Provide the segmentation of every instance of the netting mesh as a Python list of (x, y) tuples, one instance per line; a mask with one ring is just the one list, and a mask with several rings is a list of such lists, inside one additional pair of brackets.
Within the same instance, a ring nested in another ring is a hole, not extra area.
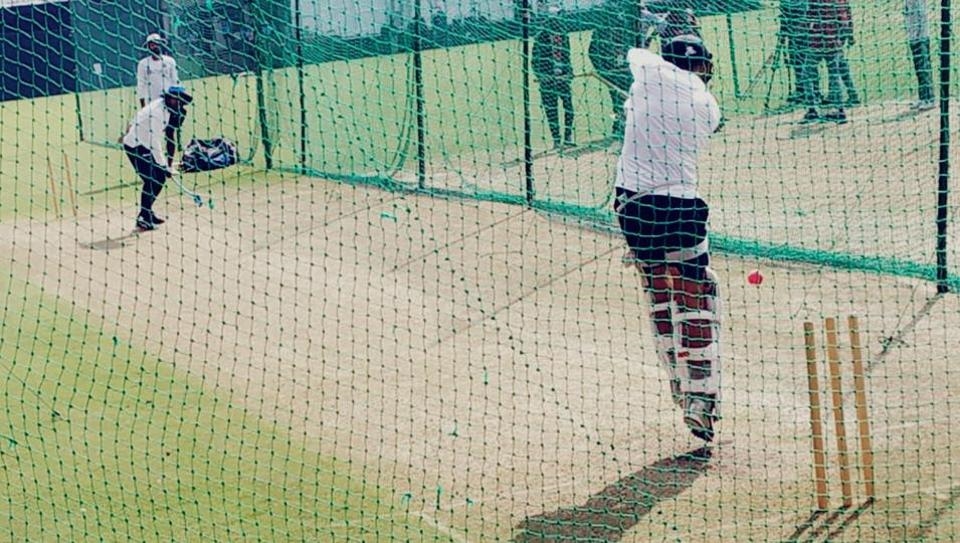
[[(0, 540), (87, 541), (954, 541), (960, 536), (960, 453), (955, 442), (960, 376), (952, 367), (960, 316), (958, 247), (952, 235), (958, 201), (946, 188), (955, 155), (949, 0), (632, 1), (628, 0), (378, 0), (0, 1), (0, 309)], [(625, 53), (636, 46), (656, 52), (674, 35), (698, 34), (713, 54), (712, 91), (725, 118), (698, 163), (699, 192), (710, 208), (711, 266), (719, 277), (722, 414), (711, 444), (692, 436), (660, 362), (640, 275), (620, 261), (626, 247), (612, 209), (617, 160), (624, 143), (623, 103), (633, 81)], [(134, 231), (142, 184), (120, 141), (140, 108), (135, 84), (148, 33), (159, 33), (192, 97), (174, 160), (191, 139), (222, 137), (237, 143), (238, 165), (169, 179), (154, 208), (167, 220), (154, 231)], [(848, 334), (847, 315), (856, 315), (864, 370), (854, 371), (857, 337)], [(840, 317), (838, 339), (827, 336), (826, 317)], [(847, 439), (835, 432), (839, 405)], [(854, 394), (862, 376), (866, 403)]]

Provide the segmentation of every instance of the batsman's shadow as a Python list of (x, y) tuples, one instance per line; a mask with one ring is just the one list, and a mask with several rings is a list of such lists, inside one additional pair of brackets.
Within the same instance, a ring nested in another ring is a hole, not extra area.
[(85, 243), (81, 242), (80, 246), (85, 249), (104, 251), (117, 250), (125, 247), (138, 239), (141, 234), (140, 231), (134, 230), (127, 234), (114, 238), (107, 237), (101, 240), (97, 240)]
[(660, 502), (676, 497), (689, 488), (707, 471), (712, 453), (710, 448), (704, 447), (692, 451), (661, 459), (639, 471), (617, 481), (590, 497), (585, 503), (526, 518), (517, 526), (513, 542), (518, 543), (529, 543), (575, 541), (608, 542), (618, 541)]

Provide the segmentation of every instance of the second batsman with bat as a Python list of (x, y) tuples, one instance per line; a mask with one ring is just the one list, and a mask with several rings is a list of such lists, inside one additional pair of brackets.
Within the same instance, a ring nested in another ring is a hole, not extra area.
[(160, 97), (149, 102), (137, 112), (120, 141), (123, 145), (126, 155), (143, 183), (141, 193), (139, 212), (136, 221), (136, 228), (140, 231), (149, 231), (154, 230), (166, 221), (154, 214), (153, 205), (162, 190), (167, 178), (173, 177), (173, 154), (170, 143), (175, 129), (179, 128), (186, 115), (186, 107), (194, 100), (184, 87), (170, 86)]

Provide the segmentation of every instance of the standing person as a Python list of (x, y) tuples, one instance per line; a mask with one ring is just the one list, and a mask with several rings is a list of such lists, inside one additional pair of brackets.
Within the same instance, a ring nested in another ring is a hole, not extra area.
[(147, 36), (144, 45), (150, 54), (140, 60), (137, 67), (137, 95), (141, 108), (154, 99), (160, 98), (164, 91), (172, 86), (181, 85), (178, 73), (176, 61), (170, 56), (165, 54), (166, 40), (157, 33), (152, 33)]
[[(840, 32), (841, 46), (835, 55), (827, 60), (828, 66), (828, 76), (832, 73), (833, 77), (828, 77), (828, 100), (835, 104), (851, 106), (858, 106), (861, 102), (852, 76), (849, 62), (845, 50), (855, 44), (852, 12), (848, 0), (835, 0), (837, 8), (838, 18), (840, 22)], [(832, 71), (830, 65), (831, 61), (834, 65)]]
[[(798, 67), (798, 81), (805, 104), (809, 108), (803, 119), (806, 123), (821, 119), (818, 109), (819, 67), (820, 62), (826, 62), (828, 77), (828, 102), (834, 109), (822, 116), (823, 119), (844, 123), (847, 119), (845, 108), (846, 104), (856, 105), (860, 102), (843, 48), (854, 44), (853, 20), (847, 0), (808, 0), (807, 13), (808, 33), (805, 39), (806, 46), (802, 61)], [(846, 100), (842, 97), (845, 89)]]
[[(806, 11), (806, 0), (780, 0), (780, 24), (777, 47), (782, 47), (780, 53), (784, 55), (785, 64), (790, 72), (790, 79), (793, 85), (788, 95), (787, 102), (791, 104), (802, 103), (802, 94), (800, 90), (799, 74), (807, 45), (805, 38), (807, 33), (804, 26)], [(819, 88), (816, 92), (819, 96)]]
[(719, 297), (717, 276), (709, 267), (707, 224), (709, 208), (697, 191), (697, 161), (709, 138), (720, 127), (721, 113), (715, 97), (706, 89), (713, 71), (712, 56), (699, 37), (681, 35), (664, 44), (660, 55), (644, 49), (632, 49), (628, 56), (634, 80), (626, 106), (625, 138), (617, 167), (614, 209), (629, 249), (624, 262), (637, 268), (647, 297), (658, 358), (668, 373), (674, 402), (683, 410), (684, 421), (696, 437), (711, 442), (719, 412), (720, 378), (719, 338)]
[[(573, 71), (571, 59), (569, 37), (564, 33), (561, 23), (556, 17), (556, 10), (551, 9), (553, 15), (548, 19), (543, 28), (536, 36), (532, 52), (533, 69), (540, 86), (541, 103), (545, 112), (553, 143), (556, 148), (574, 145), (573, 136), (574, 111), (572, 93), (572, 85)], [(559, 113), (559, 107), (562, 102), (564, 117), (563, 135), (562, 140)]]
[(165, 221), (154, 213), (153, 205), (168, 178), (173, 175), (172, 158), (165, 155), (164, 143), (171, 128), (171, 123), (184, 118), (186, 114), (186, 106), (192, 102), (192, 97), (183, 87), (173, 86), (162, 93), (161, 97), (151, 101), (137, 112), (122, 140), (125, 152), (138, 175), (143, 182), (141, 193), (140, 208), (136, 221), (136, 227), (142, 231), (153, 230)]
[(626, 57), (629, 50), (635, 47), (648, 47), (650, 32), (661, 21), (646, 8), (646, 2), (642, 0), (636, 5), (630, 0), (606, 0), (602, 9), (603, 18), (592, 33), (588, 50), (588, 56), (596, 71), (607, 83), (613, 111), (614, 120), (611, 135), (617, 138), (623, 138), (624, 122), (623, 97), (629, 90), (633, 79)]
[(933, 75), (929, 40), (930, 36), (929, 31), (927, 0), (904, 0), (904, 7), (903, 11), (905, 27), (918, 85), (918, 100), (911, 105), (911, 109), (918, 111), (925, 111), (935, 107), (933, 84)]
[[(164, 54), (166, 40), (156, 33), (152, 33), (147, 36), (144, 44), (150, 54), (139, 61), (137, 69), (137, 95), (142, 109), (147, 103), (161, 97), (166, 90), (172, 87), (181, 85), (175, 60), (171, 56)], [(172, 164), (172, 159), (180, 139), (179, 128), (183, 119), (175, 119), (171, 123), (166, 135), (166, 154), (168, 166)]]

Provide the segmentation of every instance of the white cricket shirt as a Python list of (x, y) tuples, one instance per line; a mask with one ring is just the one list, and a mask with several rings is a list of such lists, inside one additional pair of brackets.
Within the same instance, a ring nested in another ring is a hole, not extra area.
[(173, 58), (167, 55), (163, 55), (159, 58), (149, 56), (140, 60), (137, 69), (137, 98), (142, 99), (148, 102), (161, 96), (164, 91), (170, 87), (180, 85), (176, 62)]
[(696, 74), (682, 70), (666, 61), (659, 55), (645, 49), (631, 49), (627, 56), (634, 79), (625, 107), (626, 121), (623, 145), (617, 167), (616, 185), (633, 192), (659, 194), (685, 198), (697, 198), (697, 164), (699, 155), (720, 123), (721, 113), (716, 100)]
[(124, 146), (133, 147), (143, 146), (148, 148), (157, 164), (165, 168), (167, 164), (165, 152), (164, 130), (169, 121), (170, 113), (165, 107), (163, 99), (155, 99), (139, 110), (135, 116), (122, 140)]

